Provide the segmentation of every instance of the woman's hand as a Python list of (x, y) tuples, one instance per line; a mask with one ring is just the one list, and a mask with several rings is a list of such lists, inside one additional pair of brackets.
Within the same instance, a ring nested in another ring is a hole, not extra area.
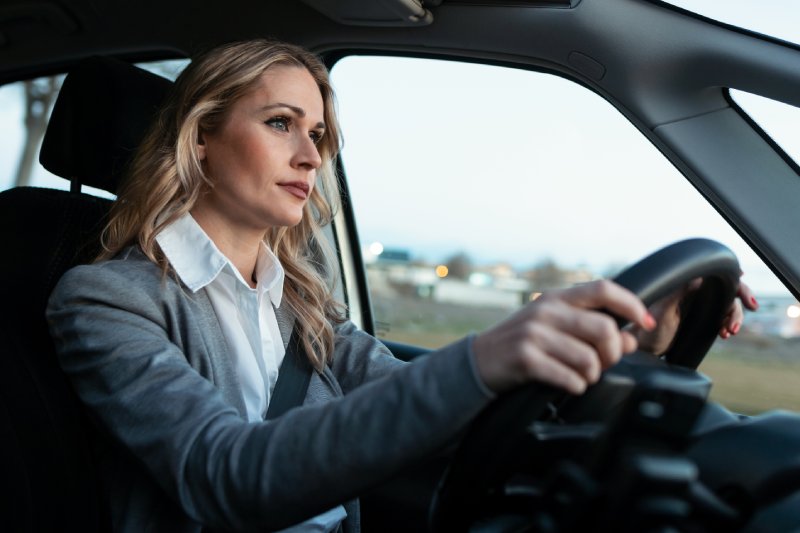
[[(636, 338), (640, 349), (656, 355), (663, 355), (670, 346), (680, 324), (681, 316), (681, 303), (686, 295), (699, 288), (703, 279), (697, 278), (683, 288), (660, 300), (648, 309), (657, 321), (658, 327), (649, 332), (635, 326), (629, 329)], [(719, 333), (721, 338), (726, 339), (738, 333), (741, 327), (744, 315), (743, 308), (754, 311), (758, 308), (758, 304), (750, 288), (745, 283), (740, 282), (737, 294), (722, 323)]]
[(623, 354), (636, 350), (637, 340), (631, 333), (619, 330), (613, 318), (597, 309), (606, 309), (647, 331), (653, 330), (657, 324), (642, 302), (632, 293), (607, 279), (545, 294), (524, 307), (507, 319), (476, 337), (473, 346), (479, 375), (487, 386), (495, 392), (501, 392), (527, 381), (539, 381), (563, 388), (574, 394), (581, 394), (588, 385), (598, 381), (601, 371), (616, 363)]
[(724, 320), (719, 333), (720, 337), (726, 339), (738, 333), (743, 322), (744, 313), (743, 312), (743, 307), (751, 311), (755, 311), (759, 308), (757, 301), (753, 294), (752, 290), (744, 283), (740, 281), (737, 296)]

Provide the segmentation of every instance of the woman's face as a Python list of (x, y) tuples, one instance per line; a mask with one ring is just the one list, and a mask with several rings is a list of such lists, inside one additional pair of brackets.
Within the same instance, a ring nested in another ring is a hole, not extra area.
[(262, 232), (273, 226), (293, 226), (301, 221), (304, 207), (315, 184), (316, 171), (322, 162), (316, 144), (324, 133), (324, 110), (322, 96), (315, 81), (305, 68), (293, 66), (274, 66), (265, 71), (256, 87), (232, 105), (218, 128), (212, 132), (200, 133), (199, 154), (207, 174), (214, 186), (198, 203), (196, 209), (201, 210), (204, 217), (213, 217), (215, 224), (227, 224), (229, 229)]

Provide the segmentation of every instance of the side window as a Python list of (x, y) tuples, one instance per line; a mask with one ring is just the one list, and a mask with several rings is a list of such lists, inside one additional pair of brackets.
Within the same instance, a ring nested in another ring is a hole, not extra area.
[[(0, 86), (0, 118), (4, 127), (0, 131), (0, 191), (19, 186), (33, 186), (60, 189), (69, 189), (69, 182), (51, 174), (38, 163), (39, 151), (52, 108), (65, 75), (57, 75), (21, 81)], [(174, 79), (187, 63), (187, 60), (168, 60), (156, 62), (142, 63), (137, 65), (169, 79)], [(89, 187), (84, 187), (83, 191), (88, 193), (106, 197), (112, 196), (107, 192)]]
[(700, 369), (714, 379), (713, 397), (739, 412), (753, 413), (776, 407), (800, 409), (800, 393), (786, 370), (800, 371), (792, 343), (800, 331), (798, 303), (743, 241), (646, 138), (600, 96), (557, 76), (505, 68), (443, 61), (368, 56), (343, 58), (333, 69), (345, 142), (342, 156), (355, 212), (378, 335), (387, 339), (434, 348), (495, 323), (542, 292), (616, 274), (623, 267), (662, 246), (681, 239), (702, 236), (722, 241), (738, 255), (747, 281), (759, 296), (761, 311), (748, 315), (742, 332), (730, 341), (718, 341)]
[(736, 104), (768, 134), (781, 148), (788, 155), (796, 162), (800, 161), (800, 140), (796, 134), (796, 126), (800, 120), (800, 108), (781, 102), (738, 90), (730, 90), (730, 94)]
[(69, 183), (51, 175), (38, 164), (39, 151), (53, 105), (64, 78), (62, 74), (11, 83), (0, 87), (0, 111), (4, 126), (0, 134), (0, 160), (2, 164), (0, 171), (0, 190), (31, 185), (58, 188), (69, 188)]

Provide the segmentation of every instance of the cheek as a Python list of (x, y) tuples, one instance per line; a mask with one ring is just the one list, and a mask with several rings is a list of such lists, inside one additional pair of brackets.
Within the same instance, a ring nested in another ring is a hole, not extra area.
[(209, 139), (205, 147), (206, 156), (212, 166), (219, 168), (223, 165), (242, 164), (251, 161), (256, 161), (263, 156), (265, 141), (256, 128), (248, 126), (234, 127), (229, 125)]

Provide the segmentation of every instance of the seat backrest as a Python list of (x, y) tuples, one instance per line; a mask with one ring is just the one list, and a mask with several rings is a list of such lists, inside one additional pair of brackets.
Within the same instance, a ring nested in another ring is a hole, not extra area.
[(11, 531), (104, 531), (110, 529), (109, 515), (99, 486), (93, 450), (92, 426), (58, 364), (43, 312), (50, 293), (63, 272), (77, 264), (90, 261), (99, 251), (99, 237), (111, 201), (79, 193), (81, 184), (96, 187), (113, 193), (132, 154), (172, 82), (125, 63), (105, 58), (91, 58), (78, 65), (66, 78), (55, 105), (40, 154), (40, 162), (51, 172), (72, 181), (72, 192), (26, 187), (0, 192), (0, 244), (6, 260), (0, 262), (0, 304), (4, 310), (0, 324), (0, 486), (0, 529)]

